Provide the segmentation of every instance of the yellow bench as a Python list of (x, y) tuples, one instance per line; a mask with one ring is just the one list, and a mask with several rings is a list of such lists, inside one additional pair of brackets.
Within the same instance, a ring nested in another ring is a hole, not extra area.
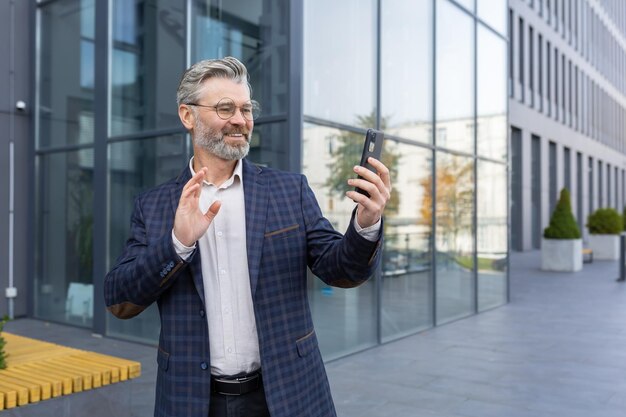
[(93, 352), (76, 349), (4, 332), (2, 334), (6, 341), (5, 347), (7, 368), (0, 371), (0, 410), (11, 408), (85, 390), (94, 389), (106, 385), (139, 377), (141, 373), (141, 363)]

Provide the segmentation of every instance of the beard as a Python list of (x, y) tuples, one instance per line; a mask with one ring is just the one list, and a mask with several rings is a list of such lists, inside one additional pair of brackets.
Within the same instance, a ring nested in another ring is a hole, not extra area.
[[(193, 141), (194, 145), (199, 147), (220, 158), (226, 160), (240, 160), (247, 156), (250, 146), (251, 131), (244, 127), (226, 127), (220, 131), (207, 126), (197, 117), (194, 130)], [(242, 144), (233, 145), (226, 143), (224, 136), (234, 134), (242, 134), (246, 141)]]

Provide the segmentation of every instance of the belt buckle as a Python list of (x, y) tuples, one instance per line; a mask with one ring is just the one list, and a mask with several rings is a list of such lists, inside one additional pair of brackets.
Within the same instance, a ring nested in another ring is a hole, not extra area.
[[(253, 381), (259, 378), (261, 374), (257, 373), (256, 374), (248, 376), (234, 378), (232, 379), (218, 378), (214, 378), (214, 382), (221, 384), (229, 385), (232, 390), (237, 392), (225, 392), (221, 390), (217, 390), (215, 391), (223, 395), (227, 395), (236, 396), (244, 394), (243, 389), (245, 384), (251, 381)], [(250, 391), (248, 390), (246, 393)]]

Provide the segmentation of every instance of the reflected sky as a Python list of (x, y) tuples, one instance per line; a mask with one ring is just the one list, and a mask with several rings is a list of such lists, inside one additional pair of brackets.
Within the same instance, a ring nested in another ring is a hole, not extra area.
[[(474, 10), (475, 4), (475, 0), (454, 0), (458, 3), (468, 9), (468, 10), (473, 12)], [(446, 1), (447, 2), (449, 0), (439, 0), (440, 3), (444, 1)]]
[[(436, 90), (437, 102), (436, 106), (438, 135), (436, 139), (437, 145), (467, 152), (473, 152), (474, 82), (474, 70), (473, 19), (457, 7), (447, 2), (439, 2), (437, 10), (437, 73)], [(462, 126), (456, 126), (452, 129), (447, 129), (444, 135), (440, 135), (441, 122), (461, 122)]]
[(477, 13), (479, 17), (501, 34), (506, 35), (507, 5), (508, 4), (507, 0), (477, 0)]
[(337, 122), (355, 125), (358, 116), (369, 116), (375, 109), (376, 55), (376, 3), (372, 0), (306, 0), (304, 6), (304, 114)]
[(477, 50), (478, 55), (477, 68), (477, 104), (478, 122), (477, 131), (478, 151), (479, 155), (501, 160), (506, 160), (507, 144), (507, 122), (506, 118), (507, 106), (506, 52), (506, 42), (484, 27), (479, 24), (477, 37), (478, 41)]
[(393, 135), (430, 142), (431, 138), (430, 132), (413, 129), (417, 125), (431, 122), (432, 118), (432, 23), (432, 2), (417, 2), (410, 0), (388, 0), (382, 4), (382, 95), (382, 114), (387, 124), (386, 128), (394, 128)]

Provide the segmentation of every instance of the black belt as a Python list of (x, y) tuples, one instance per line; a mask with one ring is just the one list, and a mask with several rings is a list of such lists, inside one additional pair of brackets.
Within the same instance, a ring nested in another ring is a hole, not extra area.
[(239, 377), (223, 377), (211, 376), (211, 380), (212, 392), (225, 395), (243, 395), (258, 389), (262, 384), (261, 371), (256, 372)]

